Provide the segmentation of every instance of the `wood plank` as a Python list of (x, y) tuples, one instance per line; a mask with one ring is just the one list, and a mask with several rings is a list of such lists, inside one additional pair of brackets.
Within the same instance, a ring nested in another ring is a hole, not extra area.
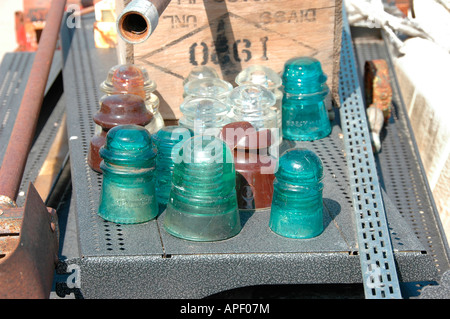
[(64, 113), (61, 123), (54, 141), (40, 170), (39, 173), (34, 182), (34, 185), (39, 194), (44, 201), (49, 195), (54, 182), (60, 171), (65, 158), (69, 150), (68, 145), (66, 117)]

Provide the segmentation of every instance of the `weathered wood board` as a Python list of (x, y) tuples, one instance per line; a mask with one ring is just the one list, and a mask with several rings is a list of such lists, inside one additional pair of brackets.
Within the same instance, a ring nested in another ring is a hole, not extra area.
[[(182, 101), (183, 81), (195, 65), (208, 65), (214, 67), (224, 79), (235, 85), (234, 80), (239, 71), (251, 65), (258, 64), (267, 66), (281, 73), (285, 62), (294, 56), (312, 56), (321, 61), (324, 70), (328, 77), (328, 85), (337, 93), (342, 13), (342, 0), (173, 0), (160, 18), (158, 26), (148, 40), (140, 44), (119, 46), (121, 55), (128, 61), (145, 67), (158, 87), (157, 92), (161, 101), (161, 112), (165, 120), (175, 120), (180, 118), (179, 106)], [(122, 7), (127, 0), (117, 0)]]

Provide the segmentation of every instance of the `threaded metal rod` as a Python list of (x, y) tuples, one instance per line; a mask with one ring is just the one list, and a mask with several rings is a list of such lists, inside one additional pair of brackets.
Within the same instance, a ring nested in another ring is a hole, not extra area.
[(133, 44), (141, 43), (147, 40), (157, 27), (159, 18), (172, 0), (133, 0), (126, 6), (117, 19), (117, 30), (122, 39), (128, 43)]

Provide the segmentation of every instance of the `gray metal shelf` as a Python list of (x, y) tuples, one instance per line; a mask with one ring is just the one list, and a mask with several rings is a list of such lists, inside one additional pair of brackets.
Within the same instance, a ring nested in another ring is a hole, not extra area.
[[(295, 143), (284, 141), (279, 152), (294, 147), (304, 147), (312, 150), (320, 156), (324, 164), (324, 219), (325, 231), (318, 237), (306, 240), (287, 239), (274, 234), (268, 227), (269, 210), (242, 214), (243, 229), (240, 234), (230, 239), (213, 243), (198, 243), (181, 240), (166, 233), (160, 223), (164, 215), (150, 222), (137, 225), (119, 225), (104, 221), (97, 214), (101, 184), (101, 176), (90, 169), (87, 163), (88, 146), (95, 127), (92, 118), (97, 110), (100, 93), (98, 88), (110, 67), (117, 63), (115, 50), (96, 50), (93, 40), (93, 14), (82, 18), (82, 29), (64, 29), (62, 33), (64, 62), (63, 69), (72, 179), (72, 193), (64, 205), (67, 212), (67, 231), (75, 240), (62, 241), (61, 260), (58, 270), (57, 292), (61, 295), (69, 291), (65, 286), (68, 270), (73, 266), (77, 267), (81, 286), (76, 292), (85, 298), (202, 298), (235, 288), (268, 285), (363, 284), (354, 207), (354, 182), (349, 176), (349, 167), (341, 116), (346, 108), (336, 111), (332, 135), (319, 141)], [(376, 199), (382, 201), (388, 225), (388, 239), (392, 245), (398, 277), (401, 283), (432, 282), (437, 280), (437, 272), (432, 256), (399, 212), (389, 193), (379, 188)], [(342, 68), (340, 78), (342, 87), (351, 97), (361, 100), (355, 67), (356, 62), (350, 53), (352, 49), (350, 34), (344, 30), (342, 58), (349, 68)], [(402, 298), (411, 296), (403, 293)]]

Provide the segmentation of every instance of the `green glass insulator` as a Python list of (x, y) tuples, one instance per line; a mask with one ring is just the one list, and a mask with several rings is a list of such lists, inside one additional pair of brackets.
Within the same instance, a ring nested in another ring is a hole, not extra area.
[(103, 172), (103, 181), (98, 214), (106, 220), (121, 224), (132, 224), (146, 222), (156, 217), (158, 213), (158, 208), (155, 191), (155, 177), (156, 153), (153, 147), (150, 133), (143, 127), (135, 125), (121, 125), (113, 128), (108, 132), (105, 145), (100, 150), (100, 155), (103, 160), (100, 165)]
[(157, 149), (156, 168), (156, 194), (158, 203), (164, 208), (167, 204), (169, 199), (170, 191), (172, 184), (172, 176), (175, 163), (174, 162), (185, 141), (193, 135), (192, 131), (184, 127), (178, 126), (168, 126), (159, 130), (156, 134), (152, 136), (154, 142)]
[(274, 187), (269, 226), (274, 232), (285, 237), (294, 238), (311, 238), (317, 236), (323, 232), (323, 201), (322, 197), (323, 187), (323, 166), (321, 160), (314, 152), (304, 149), (291, 149), (281, 156), (278, 169), (275, 174)]
[(177, 237), (194, 241), (214, 241), (226, 239), (234, 236), (240, 232), (241, 228), (235, 184), (235, 171), (233, 157), (230, 150), (222, 140), (213, 136), (199, 135), (191, 138), (184, 143), (179, 155), (176, 160), (173, 174), (171, 191), (164, 222), (164, 226), (167, 232)]

